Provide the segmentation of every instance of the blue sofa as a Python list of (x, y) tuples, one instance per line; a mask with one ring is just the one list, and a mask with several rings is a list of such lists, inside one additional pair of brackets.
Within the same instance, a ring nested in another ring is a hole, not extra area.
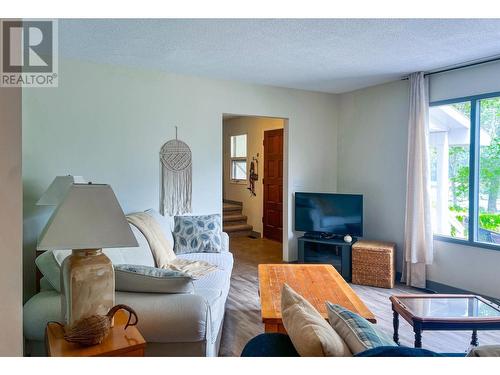
[[(255, 337), (248, 342), (242, 352), (241, 357), (295, 357), (299, 356), (290, 339), (287, 335), (279, 333), (264, 333)], [(396, 347), (392, 346), (382, 346), (359, 353), (354, 357), (464, 357), (466, 353), (437, 353), (429, 350), (412, 348), (400, 346)]]

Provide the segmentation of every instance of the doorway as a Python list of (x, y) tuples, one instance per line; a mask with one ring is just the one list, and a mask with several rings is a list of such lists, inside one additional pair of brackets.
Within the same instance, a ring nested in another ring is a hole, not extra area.
[(285, 178), (284, 167), (285, 141), (284, 137), (285, 119), (277, 118), (242, 115), (223, 115), (223, 230), (228, 233), (231, 238), (238, 237), (264, 238), (281, 243), (283, 242), (284, 204), (285, 200), (283, 187)]

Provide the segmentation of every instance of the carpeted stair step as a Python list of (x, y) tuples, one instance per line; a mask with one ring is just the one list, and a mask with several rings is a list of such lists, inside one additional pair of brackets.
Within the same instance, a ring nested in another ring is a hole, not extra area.
[(242, 205), (235, 204), (229, 203), (223, 203), (223, 210), (224, 216), (229, 215), (241, 215), (242, 211)]
[(229, 224), (246, 224), (247, 222), (247, 216), (239, 214), (234, 214), (230, 215), (224, 215), (223, 217), (223, 221), (224, 225)]
[(223, 231), (227, 233), (228, 233), (229, 237), (236, 237), (249, 236), (252, 234), (253, 228), (251, 225), (244, 223), (246, 224), (225, 224), (223, 227)]

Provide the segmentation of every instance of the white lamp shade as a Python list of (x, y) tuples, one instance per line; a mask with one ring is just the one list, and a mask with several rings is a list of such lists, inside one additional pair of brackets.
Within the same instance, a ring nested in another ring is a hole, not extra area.
[(73, 183), (86, 183), (85, 179), (81, 176), (74, 176), (68, 175), (66, 176), (58, 176), (53, 180), (51, 184), (38, 201), (36, 205), (40, 206), (53, 205), (58, 205), (69, 189)]
[(42, 250), (85, 249), (94, 249), (120, 247), (137, 247), (138, 244), (133, 234), (113, 191), (109, 185), (91, 184), (72, 184), (52, 215), (39, 238), (37, 249)]

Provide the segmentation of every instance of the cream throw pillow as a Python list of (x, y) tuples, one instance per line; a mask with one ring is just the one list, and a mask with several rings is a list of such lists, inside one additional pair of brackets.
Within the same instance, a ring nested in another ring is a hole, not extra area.
[(346, 356), (352, 356), (346, 344), (342, 339), (328, 323), (310, 303), (296, 292), (289, 286), (285, 284), (282, 290), (281, 302), (282, 316), (283, 324), (295, 348), (300, 355), (305, 357), (322, 356), (331, 356), (335, 357)]

